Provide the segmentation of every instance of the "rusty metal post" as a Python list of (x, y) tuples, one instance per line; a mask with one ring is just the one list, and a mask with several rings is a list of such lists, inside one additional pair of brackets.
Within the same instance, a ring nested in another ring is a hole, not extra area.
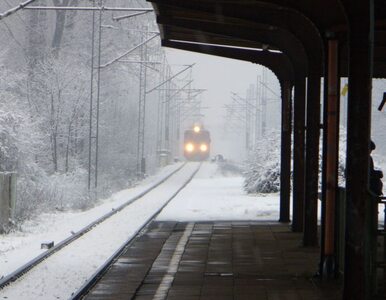
[(335, 208), (337, 188), (337, 159), (339, 123), (338, 120), (339, 90), (339, 86), (338, 82), (339, 78), (338, 73), (338, 40), (328, 40), (328, 93), (327, 116), (327, 123), (325, 128), (327, 131), (327, 139), (326, 174), (325, 227), (323, 239), (324, 239), (323, 247), (324, 255), (323, 274), (327, 277), (334, 277), (335, 275), (336, 260), (335, 253)]
[(347, 140), (346, 186), (347, 196), (345, 262), (343, 300), (360, 300), (371, 299), (371, 250), (367, 247), (371, 233), (369, 229), (371, 225), (365, 216), (370, 206), (368, 191), (369, 179), (369, 149), (371, 122), (371, 100), (374, 30), (374, 9), (372, 0), (354, 2), (346, 0), (342, 1), (345, 6), (349, 24), (349, 66)]
[(291, 86), (290, 82), (286, 81), (281, 85), (282, 91), (282, 106), (281, 129), (281, 161), (280, 184), (280, 215), (279, 222), (290, 222), (290, 191), (291, 147), (291, 103)]
[(307, 92), (307, 119), (306, 142), (306, 146), (305, 189), (305, 210), (304, 227), (303, 242), (304, 246), (318, 246), (317, 217), (318, 185), (319, 161), (319, 142), (320, 120), (320, 75), (314, 68), (310, 68), (310, 72), (308, 77)]
[(293, 213), (292, 230), (295, 232), (302, 232), (304, 223), (304, 212), (305, 180), (304, 164), (305, 154), (304, 150), (305, 146), (305, 140), (304, 142), (305, 132), (305, 80), (304, 76), (299, 78), (296, 78), (294, 100), (294, 137), (293, 172)]

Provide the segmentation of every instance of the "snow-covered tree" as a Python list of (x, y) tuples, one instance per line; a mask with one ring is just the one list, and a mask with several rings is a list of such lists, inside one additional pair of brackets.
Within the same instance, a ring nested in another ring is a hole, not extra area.
[[(16, 171), (17, 175), (17, 214), (20, 219), (27, 218), (35, 213), (55, 209), (83, 208), (94, 204), (87, 189), (88, 149), (89, 151), (91, 52), (92, 12), (25, 10), (0, 21), (0, 38), (7, 41), (0, 53), (0, 171)], [(100, 70), (99, 153), (98, 163), (99, 196), (105, 196), (114, 191), (126, 187), (135, 177), (138, 123), (139, 68), (147, 68), (147, 88), (154, 87), (159, 81), (160, 65), (139, 63), (118, 62)], [(154, 34), (145, 32), (157, 30), (153, 16), (144, 15), (116, 22), (112, 20), (114, 12), (103, 12), (102, 17), (101, 48), (101, 64), (108, 62), (137, 45), (144, 39)], [(158, 92), (147, 95), (145, 140), (148, 170), (155, 170), (156, 130)], [(96, 86), (98, 54), (99, 15), (96, 11), (95, 25), (93, 101), (95, 107), (97, 90)], [(37, 5), (80, 6), (90, 6), (90, 0), (51, 0), (35, 2)], [(153, 39), (147, 46), (148, 57), (143, 60), (158, 62), (161, 52), (159, 40)], [(20, 0), (7, 0), (0, 3), (0, 12), (20, 4)], [(123, 58), (130, 61), (142, 61), (139, 48)], [(114, 6), (138, 6), (137, 1), (115, 0)], [(95, 131), (90, 138), (95, 139)], [(93, 109), (94, 118), (97, 112)]]
[(280, 131), (272, 130), (264, 137), (258, 140), (254, 149), (247, 160), (246, 165), (244, 188), (249, 193), (272, 193), (280, 191)]
[[(246, 163), (246, 170), (244, 173), (245, 177), (244, 186), (245, 190), (249, 193), (269, 193), (278, 192), (280, 189), (280, 131), (271, 131), (263, 138), (258, 141), (255, 148), (249, 157)], [(340, 128), (340, 133), (338, 159), (338, 183), (341, 187), (345, 185), (345, 173), (346, 151), (346, 134), (344, 128)], [(321, 188), (322, 176), (322, 148), (323, 144), (321, 138), (320, 142), (319, 159), (319, 189)]]

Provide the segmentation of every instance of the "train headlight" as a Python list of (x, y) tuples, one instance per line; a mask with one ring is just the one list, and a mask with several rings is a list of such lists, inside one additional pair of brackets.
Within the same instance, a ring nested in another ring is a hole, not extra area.
[(208, 150), (208, 146), (206, 144), (202, 144), (200, 145), (200, 149), (202, 152), (206, 152)]
[(200, 126), (196, 125), (197, 126), (194, 126), (193, 130), (195, 133), (199, 133), (201, 129)]
[(185, 150), (188, 152), (193, 152), (194, 150), (194, 145), (191, 143), (187, 143), (185, 146)]

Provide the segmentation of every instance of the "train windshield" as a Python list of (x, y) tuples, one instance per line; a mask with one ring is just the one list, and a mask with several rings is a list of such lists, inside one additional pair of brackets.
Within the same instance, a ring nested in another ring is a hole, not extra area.
[(185, 141), (200, 142), (205, 142), (209, 143), (210, 141), (210, 139), (209, 132), (205, 130), (201, 130), (201, 131), (197, 133), (192, 130), (189, 130), (185, 131), (185, 137), (184, 135)]

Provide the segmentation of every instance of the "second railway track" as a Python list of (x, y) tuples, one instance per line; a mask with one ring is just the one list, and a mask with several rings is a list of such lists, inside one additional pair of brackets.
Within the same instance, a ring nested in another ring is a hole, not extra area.
[[(166, 200), (162, 203), (161, 208), (157, 207), (156, 213), (152, 212), (150, 219), (147, 215), (145, 225), (142, 220), (141, 226), (139, 226), (134, 231), (134, 235), (140, 231), (148, 222), (152, 218), (159, 213), (159, 212), (191, 179), (198, 170), (197, 165), (189, 164), (186, 167), (185, 164), (158, 182), (128, 201), (107, 214), (94, 221), (84, 228), (58, 244), (53, 248), (40, 255), (18, 269), (14, 272), (5, 277), (0, 280), (0, 296), (7, 297), (10, 299), (15, 299), (8, 296), (9, 293), (12, 289), (11, 283), (15, 281), (24, 275), (28, 275), (27, 272), (31, 272), (44, 261), (48, 259), (60, 250), (71, 246), (74, 242), (87, 233), (92, 234), (95, 228), (100, 227), (99, 224), (107, 222), (115, 215), (119, 212), (130, 206), (134, 206), (137, 202), (136, 200), (144, 198), (149, 194), (156, 193), (156, 190), (163, 188), (163, 183), (167, 182), (169, 178), (175, 181), (181, 180), (178, 183), (178, 187), (173, 187), (171, 192), (167, 190), (165, 194), (169, 193)], [(69, 257), (68, 263), (71, 264), (71, 257)], [(27, 293), (26, 299), (31, 299), (29, 294), (29, 297)], [(132, 219), (141, 219), (136, 216)], [(84, 281), (84, 278), (79, 278), (79, 280)], [(55, 297), (58, 299), (64, 299), (60, 297)], [(16, 299), (21, 299), (24, 297), (20, 297)], [(49, 298), (41, 298), (45, 300)], [(95, 266), (92, 267), (95, 271)], [(96, 245), (90, 245), (91, 247)]]
[(114, 263), (127, 248), (131, 246), (136, 237), (143, 231), (144, 231), (149, 224), (156, 219), (156, 218), (160, 213), (181, 190), (190, 182), (199, 170), (201, 163), (199, 166), (193, 173), (175, 193), (173, 193), (170, 197), (158, 210), (154, 212), (142, 226), (136, 230), (136, 233), (127, 240), (93, 275), (83, 286), (78, 289), (78, 291), (68, 300), (79, 300), (85, 297), (87, 294), (100, 279), (104, 274)]

